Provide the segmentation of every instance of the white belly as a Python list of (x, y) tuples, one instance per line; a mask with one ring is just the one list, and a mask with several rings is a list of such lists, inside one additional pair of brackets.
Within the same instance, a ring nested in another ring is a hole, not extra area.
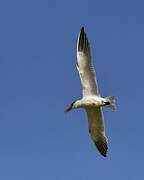
[(104, 105), (105, 99), (100, 97), (86, 97), (84, 98), (78, 102), (77, 107), (99, 107)]

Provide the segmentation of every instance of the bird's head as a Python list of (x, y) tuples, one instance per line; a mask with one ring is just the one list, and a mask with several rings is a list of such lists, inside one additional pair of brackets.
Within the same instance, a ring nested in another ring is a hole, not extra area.
[(65, 112), (69, 112), (76, 107), (74, 107), (76, 101), (74, 101), (67, 107), (69, 108), (66, 108)]

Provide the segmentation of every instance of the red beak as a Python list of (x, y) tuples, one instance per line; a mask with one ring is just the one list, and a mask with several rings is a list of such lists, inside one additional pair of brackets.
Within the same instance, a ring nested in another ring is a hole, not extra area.
[(70, 106), (64, 111), (66, 112), (70, 112), (72, 110), (72, 106)]

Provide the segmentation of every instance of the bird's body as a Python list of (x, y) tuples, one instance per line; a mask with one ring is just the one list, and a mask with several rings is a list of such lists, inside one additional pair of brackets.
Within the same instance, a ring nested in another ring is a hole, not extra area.
[(86, 108), (91, 107), (96, 108), (104, 106), (109, 105), (109, 102), (104, 98), (97, 96), (88, 96), (81, 99), (82, 100), (77, 100), (75, 103), (73, 108)]
[(66, 108), (66, 112), (70, 111), (71, 109), (84, 108), (86, 111), (88, 117), (89, 131), (90, 134), (92, 139), (99, 151), (103, 156), (106, 156), (108, 145), (108, 141), (106, 136), (105, 134), (104, 115), (103, 117), (102, 107), (106, 106), (112, 108), (110, 109), (115, 110), (115, 101), (114, 96), (109, 96), (105, 98), (101, 97), (99, 91), (96, 79), (96, 75), (91, 59), (90, 46), (85, 32), (83, 26), (78, 37), (77, 48), (77, 69), (80, 77), (82, 88), (83, 94), (83, 98), (79, 100), (73, 102), (67, 110)]

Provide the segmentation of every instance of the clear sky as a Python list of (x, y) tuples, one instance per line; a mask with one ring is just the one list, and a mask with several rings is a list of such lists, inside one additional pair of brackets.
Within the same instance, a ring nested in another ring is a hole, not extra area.
[[(135, 180), (144, 178), (143, 164), (144, 160), (144, 114), (143, 116), (144, 100), (144, 14), (143, 8), (144, 4), (142, 1), (123, 1), (108, 0), (99, 1), (93, 0), (63, 0), (59, 1), (53, 0), (46, 1), (28, 0), (23, 1), (17, 0), (1, 0), (0, 3), (0, 180), (7, 180), (80, 180), (96, 179), (117, 180)], [(92, 142), (88, 133), (87, 122), (87, 118), (84, 110), (76, 110), (70, 113), (64, 113), (64, 109), (75, 99), (81, 98), (81, 87), (77, 71), (75, 66), (76, 60), (76, 41), (81, 26), (84, 26), (91, 43), (93, 60), (96, 69), (99, 88), (102, 96), (114, 95), (117, 99), (117, 111), (113, 113), (110, 109), (105, 109), (104, 111), (106, 126), (106, 133), (109, 139), (109, 148), (107, 158), (102, 157), (98, 152)]]

